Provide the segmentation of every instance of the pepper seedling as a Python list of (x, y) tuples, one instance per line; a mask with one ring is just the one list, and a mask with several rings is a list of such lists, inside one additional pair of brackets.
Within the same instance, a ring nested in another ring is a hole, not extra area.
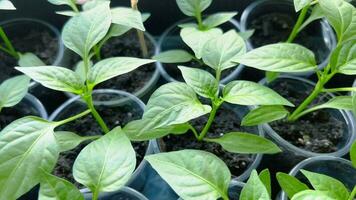
[(318, 3), (322, 12), (334, 29), (338, 36), (338, 42), (337, 47), (333, 51), (328, 64), (324, 69), (319, 70), (316, 65), (315, 56), (311, 51), (304, 47), (296, 44), (286, 43), (273, 44), (264, 46), (251, 51), (235, 59), (236, 62), (262, 70), (276, 72), (294, 73), (314, 70), (318, 76), (318, 80), (312, 92), (291, 114), (281, 106), (267, 107), (261, 107), (254, 110), (247, 115), (243, 121), (243, 125), (254, 125), (262, 123), (266, 123), (287, 117), (288, 121), (293, 122), (305, 115), (320, 109), (328, 108), (350, 110), (354, 109), (352, 96), (339, 96), (333, 97), (326, 103), (310, 106), (313, 101), (321, 94), (329, 93), (333, 93), (345, 91), (356, 91), (355, 87), (337, 88), (325, 88), (325, 85), (337, 74), (352, 75), (356, 75), (355, 60), (356, 62), (356, 8), (344, 0), (337, 0), (333, 1), (325, 0), (319, 0)]

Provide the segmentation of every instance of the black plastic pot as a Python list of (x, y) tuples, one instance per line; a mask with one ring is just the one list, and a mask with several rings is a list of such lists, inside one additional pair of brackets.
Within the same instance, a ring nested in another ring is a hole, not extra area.
[[(130, 110), (131, 115), (136, 118), (140, 118), (143, 112), (145, 106), (143, 102), (132, 94), (123, 91), (104, 89), (106, 90), (95, 90), (93, 93), (93, 97), (94, 99), (99, 96), (103, 97), (109, 100), (116, 101), (120, 101), (120, 99), (126, 99), (125, 102), (118, 105), (110, 105), (95, 103), (95, 107), (104, 109), (110, 108)], [(81, 100), (79, 95), (70, 99), (61, 106), (51, 115), (49, 119), (55, 121), (63, 119), (74, 115), (87, 109), (87, 106)], [(149, 166), (146, 160), (142, 160), (142, 161), (133, 173), (132, 178), (128, 181), (127, 185), (137, 190), (141, 190), (144, 185), (149, 174), (148, 168)], [(147, 149), (145, 155), (153, 154), (153, 150), (155, 141), (149, 141)], [(119, 121), (122, 119), (116, 119)]]
[[(263, 129), (265, 133), (266, 137), (272, 139), (283, 151), (282, 153), (274, 155), (265, 155), (263, 161), (261, 165), (274, 171), (288, 171), (299, 162), (304, 159), (311, 157), (322, 156), (330, 156), (341, 157), (347, 154), (353, 141), (355, 140), (356, 132), (356, 128), (355, 121), (353, 117), (351, 112), (342, 110), (330, 109), (326, 110), (330, 115), (332, 117), (337, 119), (345, 124), (344, 128), (344, 132), (342, 138), (340, 142), (337, 146), (338, 150), (334, 152), (328, 153), (319, 153), (308, 151), (304, 149), (298, 147), (292, 144), (283, 138), (276, 132), (272, 128), (269, 124), (263, 124)], [(264, 85), (270, 86), (279, 82), (283, 82), (288, 83), (292, 85), (293, 90), (298, 91), (306, 91), (311, 88), (314, 88), (315, 83), (305, 79), (297, 77), (286, 76), (282, 76), (277, 79), (271, 83), (267, 84), (265, 79), (259, 82)], [(324, 96), (328, 99), (334, 96), (329, 93)]]
[[(123, 187), (118, 191), (114, 192), (104, 193), (99, 194), (99, 196), (98, 200), (148, 200), (144, 195), (133, 189), (129, 187)], [(83, 189), (85, 190), (81, 190), (81, 191), (84, 195), (85, 200), (91, 200), (92, 198), (92, 193), (87, 189)]]
[[(47, 119), (48, 117), (47, 113), (44, 107), (40, 101), (37, 98), (30, 94), (26, 94), (26, 95), (22, 101), (16, 105), (12, 107), (8, 108), (3, 108), (1, 112), (0, 111), (0, 116), (10, 116), (8, 115), (16, 114), (18, 118), (24, 117), (27, 116), (38, 116), (44, 119)], [(16, 119), (9, 119), (9, 121), (3, 122), (4, 127), (0, 126), (0, 130), (10, 123)]]
[[(326, 20), (319, 20), (307, 26), (300, 34), (306, 34), (302, 37), (297, 37), (295, 41), (297, 43), (299, 43), (304, 46), (311, 49), (316, 55), (321, 54), (325, 55), (316, 59), (320, 59), (318, 66), (319, 70), (323, 68), (327, 65), (331, 51), (335, 48), (336, 44), (336, 39), (333, 31), (331, 27)], [(242, 14), (241, 19), (241, 31), (245, 31), (253, 28), (252, 23), (256, 18), (273, 13), (283, 14), (285, 18), (289, 17), (292, 22), (293, 27), (297, 18), (297, 14), (294, 9), (293, 1), (289, 0), (262, 0), (260, 1), (255, 1), (246, 8)], [(273, 24), (269, 23), (270, 24), (263, 24), (263, 30), (255, 30), (268, 35), (268, 30), (285, 29), (281, 24), (276, 25), (277, 23)], [(256, 44), (256, 32), (250, 39), (251, 49), (257, 48)], [(311, 72), (299, 73), (296, 75), (308, 77), (314, 73), (312, 70)], [(264, 41), (263, 44), (269, 44), (282, 41)]]
[[(156, 51), (156, 54), (166, 51), (174, 49), (184, 49), (189, 51), (189, 48), (180, 37), (180, 32), (181, 28), (178, 27), (178, 25), (189, 22), (193, 22), (193, 20), (188, 18), (188, 19), (181, 20), (176, 23), (170, 27), (166, 30), (164, 32), (160, 37)], [(179, 65), (185, 65), (183, 64), (167, 64), (158, 62), (159, 69), (162, 76), (167, 82), (179, 81), (183, 80), (181, 73), (177, 67)], [(225, 84), (237, 78), (244, 67), (243, 65), (238, 65), (228, 74), (223, 74), (220, 83)], [(240, 25), (236, 20), (232, 19), (230, 21), (220, 26), (225, 31), (229, 30), (234, 29), (240, 33)], [(193, 65), (189, 67), (194, 67)]]
[[(356, 169), (352, 166), (351, 162), (345, 159), (329, 156), (318, 156), (320, 157), (315, 157), (307, 159), (303, 161), (298, 164), (290, 171), (289, 175), (293, 176), (305, 183), (308, 183), (307, 179), (301, 172), (301, 170), (305, 170), (330, 176), (340, 181), (351, 191), (356, 184)], [(278, 200), (288, 200), (287, 196), (283, 191), (279, 196)]]

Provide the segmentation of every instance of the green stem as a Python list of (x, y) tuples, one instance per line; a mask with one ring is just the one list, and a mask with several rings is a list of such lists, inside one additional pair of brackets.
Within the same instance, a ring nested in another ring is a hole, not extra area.
[(86, 115), (90, 113), (91, 112), (89, 109), (85, 111), (76, 115), (60, 121), (56, 122), (58, 125), (59, 126), (60, 126), (69, 122), (73, 121)]
[(202, 22), (202, 14), (199, 10), (196, 14), (196, 18), (198, 23), (198, 29), (200, 30), (204, 30), (204, 26)]
[(94, 103), (93, 105), (93, 100), (91, 91), (89, 91), (88, 94), (83, 97), (84, 102), (85, 101), (93, 116), (96, 120), (104, 132), (105, 134), (109, 132), (109, 129), (100, 115), (95, 108)]
[(92, 200), (98, 200), (99, 192), (95, 191), (93, 193)]
[(209, 130), (211, 126), (213, 121), (214, 121), (217, 111), (221, 104), (222, 103), (218, 104), (213, 103), (213, 106), (212, 111), (211, 111), (207, 122), (200, 134), (199, 133), (198, 141), (202, 141), (205, 137)]
[(100, 61), (102, 59), (101, 54), (101, 50), (100, 46), (96, 45), (93, 47), (94, 51), (97, 61)]
[(199, 140), (199, 136), (195, 128), (190, 124), (189, 123), (189, 127), (190, 129), (193, 133), (197, 140), (198, 138)]
[(301, 26), (303, 23), (307, 13), (310, 6), (307, 6), (303, 8), (299, 16), (298, 17), (296, 24), (295, 24), (291, 33), (289, 36), (288, 40), (285, 42), (289, 43), (293, 42), (297, 35)]
[(335, 88), (327, 89), (323, 89), (322, 92), (331, 92), (329, 93), (336, 92), (348, 92), (355, 91), (356, 93), (356, 87), (347, 87), (343, 88)]
[(13, 57), (14, 57), (13, 53), (9, 50), (6, 48), (0, 45), (0, 50), (1, 50)]
[(348, 199), (349, 200), (354, 200), (354, 199), (356, 195), (356, 187), (355, 185)]
[(79, 10), (76, 4), (76, 1), (74, 0), (69, 0), (71, 1), (70, 6), (74, 12), (79, 13)]
[(4, 42), (7, 48), (11, 53), (11, 54), (15, 59), (19, 59), (19, 56), (9, 39), (6, 34), (2, 27), (0, 27), (0, 36)]

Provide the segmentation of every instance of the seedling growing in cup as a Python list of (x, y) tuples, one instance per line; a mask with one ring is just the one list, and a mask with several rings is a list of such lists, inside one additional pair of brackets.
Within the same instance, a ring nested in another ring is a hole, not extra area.
[[(319, 6), (324, 15), (333, 27), (339, 38), (336, 49), (333, 51), (328, 64), (324, 69), (319, 70), (317, 67), (314, 54), (309, 50), (297, 44), (283, 43), (268, 45), (253, 50), (235, 60), (236, 62), (262, 70), (276, 72), (294, 73), (314, 70), (318, 77), (314, 90), (291, 114), (282, 107), (261, 107), (256, 109), (246, 116), (243, 122), (244, 125), (254, 125), (269, 122), (287, 117), (288, 121), (293, 122), (310, 113), (320, 109), (331, 108), (335, 109), (354, 110), (352, 96), (337, 96), (332, 98), (326, 103), (311, 106), (311, 103), (320, 95), (326, 93), (333, 93), (345, 91), (356, 91), (356, 88), (351, 87), (343, 88), (325, 88), (325, 85), (337, 74), (352, 75), (356, 75), (355, 63), (356, 57), (355, 50), (356, 46), (355, 33), (356, 10), (352, 5), (343, 0), (327, 1), (329, 0), (319, 0)], [(341, 13), (336, 16), (335, 13)]]

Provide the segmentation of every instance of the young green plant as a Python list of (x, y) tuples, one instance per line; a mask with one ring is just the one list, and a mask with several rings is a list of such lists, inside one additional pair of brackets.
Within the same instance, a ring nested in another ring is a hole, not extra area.
[(31, 79), (24, 75), (20, 75), (6, 80), (2, 83), (0, 85), (0, 113), (3, 108), (8, 107), (12, 107), (18, 104), (25, 96), (27, 94), (30, 81), (30, 80)]
[(256, 109), (246, 116), (243, 122), (244, 125), (255, 125), (261, 123), (265, 123), (284, 118), (287, 116), (288, 121), (292, 122), (297, 120), (303, 116), (317, 110), (327, 108), (350, 110), (354, 109), (352, 96), (339, 96), (333, 97), (326, 103), (310, 106), (313, 101), (320, 95), (326, 93), (334, 93), (348, 91), (356, 91), (356, 88), (351, 87), (339, 88), (326, 88), (325, 85), (337, 74), (352, 75), (356, 75), (356, 70), (355, 66), (356, 58), (356, 8), (344, 0), (337, 0), (333, 1), (325, 0), (319, 0), (318, 3), (321, 11), (333, 27), (339, 38), (337, 46), (332, 53), (327, 66), (323, 69), (319, 70), (317, 66), (313, 52), (302, 46), (290, 43), (283, 43), (267, 45), (251, 51), (235, 59), (236, 62), (262, 70), (276, 72), (294, 73), (314, 70), (317, 75), (318, 80), (313, 90), (309, 96), (291, 113), (287, 111), (282, 107), (261, 107)]

